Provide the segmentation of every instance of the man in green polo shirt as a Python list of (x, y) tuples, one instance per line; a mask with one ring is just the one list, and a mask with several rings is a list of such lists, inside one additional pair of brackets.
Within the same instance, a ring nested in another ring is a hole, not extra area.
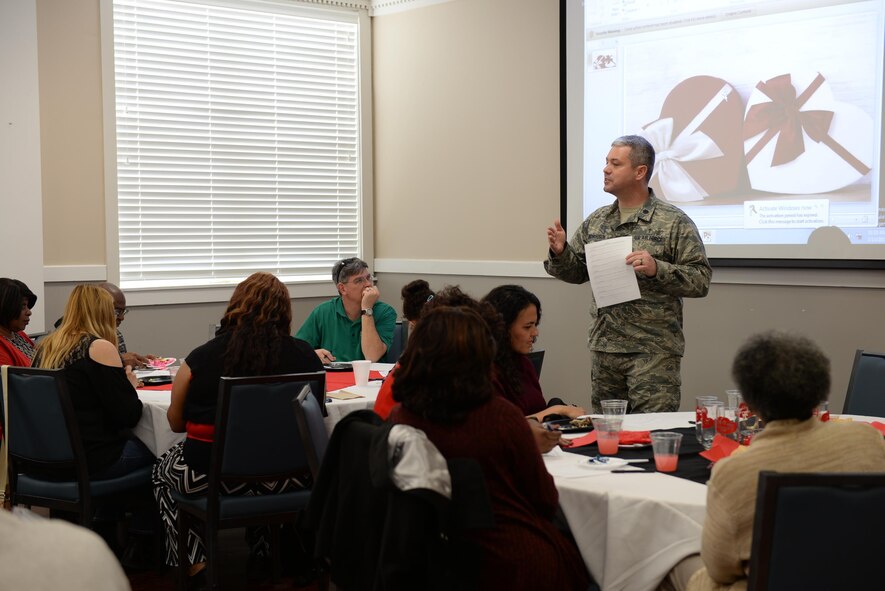
[(312, 346), (323, 363), (367, 359), (375, 362), (381, 359), (392, 342), (396, 321), (396, 312), (391, 306), (379, 301), (380, 293), (376, 286), (365, 262), (355, 257), (338, 261), (332, 268), (332, 278), (337, 288), (339, 296), (316, 307), (298, 331), (296, 337), (307, 342)]

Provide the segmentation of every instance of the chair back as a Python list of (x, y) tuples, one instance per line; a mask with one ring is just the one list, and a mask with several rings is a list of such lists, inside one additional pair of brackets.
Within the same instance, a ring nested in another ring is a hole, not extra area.
[(310, 467), (309, 455), (316, 452), (306, 450), (293, 406), (299, 395), (311, 390), (311, 383), (300, 374), (236, 378), (221, 377), (210, 478), (210, 488), (222, 480), (237, 481), (261, 481), (283, 479), (308, 471)]
[(75, 470), (79, 457), (83, 457), (77, 423), (62, 369), (53, 370), (17, 367), (9, 367), (8, 372), (8, 385), (9, 423), (7, 431), (9, 435), (9, 453), (15, 462), (25, 464), (19, 468), (27, 466), (65, 467)]
[(405, 348), (408, 336), (408, 323), (401, 320), (396, 322), (391, 345), (386, 352), (381, 361), (385, 363), (396, 363), (402, 354)]
[(298, 424), (302, 442), (306, 451), (312, 474), (315, 482), (319, 472), (319, 468), (322, 463), (328, 443), (328, 437), (321, 410), (315, 398), (312, 394), (310, 388), (304, 387), (293, 403), (292, 402)]
[(759, 478), (748, 584), (748, 589), (758, 591), (788, 589), (860, 589), (881, 578), (881, 533), (885, 527), (885, 474), (879, 473), (781, 473), (762, 471)]
[(880, 417), (885, 415), (885, 354), (870, 352), (859, 349), (856, 353), (843, 409), (843, 414), (854, 414)]
[(542, 368), (545, 354), (545, 349), (531, 351), (527, 356), (532, 363), (537, 375), (539, 379), (540, 377)]

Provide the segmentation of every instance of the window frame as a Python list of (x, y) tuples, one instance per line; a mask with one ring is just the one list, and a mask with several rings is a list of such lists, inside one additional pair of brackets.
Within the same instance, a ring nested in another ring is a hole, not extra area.
[[(358, 31), (358, 90), (360, 97), (360, 108), (358, 113), (360, 166), (358, 177), (360, 192), (358, 203), (358, 256), (372, 265), (374, 257), (373, 156), (372, 94), (371, 90), (372, 70), (372, 33), (368, 8), (354, 2), (348, 9), (333, 0), (315, 0), (308, 2), (293, 0), (274, 0), (270, 3), (288, 5), (305, 13), (356, 12)], [(106, 251), (107, 280), (120, 284), (119, 229), (117, 190), (116, 102), (115, 89), (113, 0), (100, 0), (100, 14), (103, 118)], [(174, 287), (126, 288), (127, 302), (130, 306), (219, 302), (228, 301), (235, 284)], [(287, 282), (293, 299), (337, 295), (330, 275), (307, 280)], [(234, 4), (225, 0), (213, 0), (211, 4)], [(267, 3), (262, 0), (255, 0), (255, 4)], [(203, 0), (187, 0), (198, 3)]]

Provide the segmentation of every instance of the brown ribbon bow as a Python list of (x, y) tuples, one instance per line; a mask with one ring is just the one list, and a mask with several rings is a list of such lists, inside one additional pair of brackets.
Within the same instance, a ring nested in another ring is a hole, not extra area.
[(765, 133), (746, 155), (749, 164), (774, 136), (778, 135), (771, 166), (777, 166), (791, 162), (805, 152), (803, 132), (813, 141), (823, 143), (835, 152), (861, 174), (868, 174), (871, 169), (853, 155), (829, 135), (829, 129), (834, 115), (832, 111), (819, 110), (801, 111), (802, 107), (824, 82), (824, 78), (819, 72), (810, 85), (797, 98), (790, 74), (781, 75), (764, 82), (759, 82), (756, 87), (772, 100), (768, 102), (754, 105), (748, 110), (744, 125), (744, 140), (749, 139), (765, 131)]

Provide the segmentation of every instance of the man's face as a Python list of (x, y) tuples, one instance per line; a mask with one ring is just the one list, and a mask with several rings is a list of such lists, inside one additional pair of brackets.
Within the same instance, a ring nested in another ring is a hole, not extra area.
[(373, 278), (367, 269), (363, 269), (358, 273), (349, 277), (344, 281), (338, 283), (337, 285), (339, 292), (343, 299), (358, 302), (362, 302), (362, 294), (364, 289), (373, 285)]
[(604, 191), (617, 196), (622, 193), (630, 190), (641, 184), (644, 178), (647, 167), (643, 165), (634, 168), (629, 157), (632, 149), (627, 146), (613, 146), (606, 157), (606, 164), (603, 170), (604, 176)]
[(114, 304), (114, 309), (116, 320), (116, 325), (120, 326), (125, 317), (126, 311), (126, 301), (125, 297), (122, 292), (117, 292), (113, 294)]

